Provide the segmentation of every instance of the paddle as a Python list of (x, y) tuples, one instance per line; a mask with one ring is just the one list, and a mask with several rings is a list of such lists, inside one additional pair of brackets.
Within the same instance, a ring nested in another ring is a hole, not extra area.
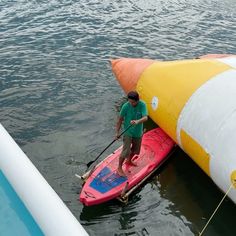
[(103, 153), (117, 140), (132, 126), (132, 124), (126, 128), (121, 134), (108, 145), (95, 159), (96, 160), (91, 161), (88, 163), (87, 164), (88, 169)]

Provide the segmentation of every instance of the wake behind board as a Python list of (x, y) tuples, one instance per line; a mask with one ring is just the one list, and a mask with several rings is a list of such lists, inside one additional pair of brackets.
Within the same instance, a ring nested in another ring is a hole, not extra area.
[(126, 191), (133, 188), (149, 175), (156, 169), (161, 165), (175, 145), (174, 141), (160, 128), (156, 128), (152, 130), (144, 133), (142, 141), (141, 150), (139, 155), (135, 155), (132, 159), (137, 166), (130, 165), (124, 162), (123, 167), (126, 177), (120, 176), (117, 173), (118, 162), (122, 147), (118, 148), (115, 152), (110, 155), (103, 161), (98, 164), (92, 174), (87, 178), (80, 195), (80, 201), (84, 204), (88, 206), (99, 204), (118, 197)]

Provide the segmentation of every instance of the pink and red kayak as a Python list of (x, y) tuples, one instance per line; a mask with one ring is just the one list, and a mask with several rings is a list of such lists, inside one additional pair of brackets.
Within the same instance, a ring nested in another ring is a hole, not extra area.
[(105, 160), (98, 164), (92, 174), (87, 178), (80, 195), (80, 200), (84, 205), (89, 206), (99, 204), (115, 198), (119, 198), (124, 192), (130, 190), (142, 181), (146, 177), (161, 165), (165, 160), (175, 145), (174, 141), (160, 128), (156, 128), (152, 130), (147, 132), (143, 136), (141, 150), (139, 155), (135, 155), (132, 160), (135, 162), (136, 166), (130, 165), (125, 162), (123, 165), (123, 169), (127, 177), (119, 176), (117, 173), (118, 162), (122, 147), (119, 148), (105, 159)]

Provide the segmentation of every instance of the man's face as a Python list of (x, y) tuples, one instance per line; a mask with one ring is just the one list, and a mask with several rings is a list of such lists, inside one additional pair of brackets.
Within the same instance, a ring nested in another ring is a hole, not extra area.
[(139, 102), (132, 99), (128, 99), (129, 102), (134, 108), (138, 103)]

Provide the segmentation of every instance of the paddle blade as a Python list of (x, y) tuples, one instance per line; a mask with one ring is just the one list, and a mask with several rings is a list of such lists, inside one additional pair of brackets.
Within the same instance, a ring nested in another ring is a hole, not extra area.
[(91, 162), (87, 163), (87, 168), (88, 168), (95, 162), (93, 161), (89, 161)]

